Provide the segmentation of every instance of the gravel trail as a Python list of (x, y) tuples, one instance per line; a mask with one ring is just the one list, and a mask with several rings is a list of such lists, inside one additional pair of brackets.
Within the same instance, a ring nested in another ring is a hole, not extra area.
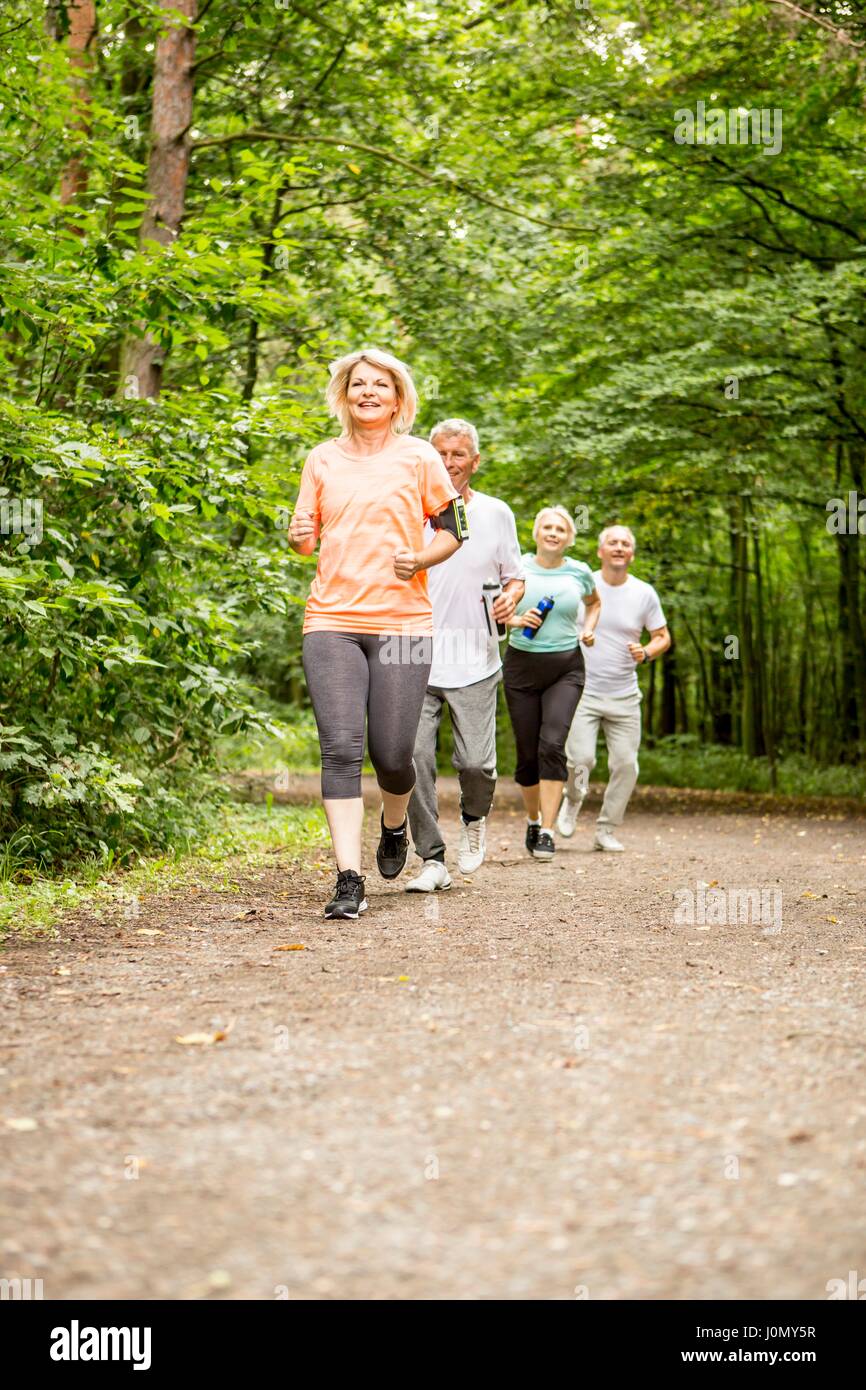
[[(187, 891), (142, 901), (139, 916), (70, 917), (56, 940), (10, 943), (2, 955), (0, 1276), (42, 1278), (46, 1298), (544, 1299), (825, 1298), (828, 1280), (866, 1274), (866, 983), (866, 822), (849, 814), (731, 810), (701, 797), (638, 798), (624, 828), (625, 855), (592, 852), (592, 807), (549, 866), (528, 859), (512, 789), (502, 786), (489, 827), (489, 860), (474, 877), (433, 898), (408, 894), (371, 871), (375, 817), (367, 816), (368, 914), (356, 924), (325, 923), (320, 914), (333, 882), (329, 856), (236, 878), (233, 892)], [(764, 889), (764, 920), (739, 921), (730, 889)], [(457, 847), (453, 789), (443, 786), (448, 845)], [(699, 921), (701, 892), (729, 921)], [(178, 1042), (176, 1038), (225, 1033), (216, 1043)]]

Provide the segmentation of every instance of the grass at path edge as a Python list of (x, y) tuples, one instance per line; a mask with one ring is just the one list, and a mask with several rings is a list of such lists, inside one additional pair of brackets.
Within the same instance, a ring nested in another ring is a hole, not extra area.
[(0, 941), (56, 934), (56, 924), (71, 910), (114, 910), (124, 917), (137, 917), (142, 899), (177, 887), (194, 886), (225, 892), (238, 892), (233, 880), (239, 868), (254, 869), (273, 862), (274, 852), (291, 861), (298, 861), (311, 849), (328, 845), (327, 825), (321, 805), (229, 804), (220, 809), (211, 831), (194, 848), (139, 859), (131, 869), (107, 871), (104, 862), (95, 858), (60, 876), (39, 876), (30, 882), (0, 881)]

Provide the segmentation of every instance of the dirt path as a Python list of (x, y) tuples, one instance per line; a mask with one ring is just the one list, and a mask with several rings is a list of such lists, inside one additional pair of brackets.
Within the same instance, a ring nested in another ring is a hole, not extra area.
[[(866, 1274), (866, 1029), (866, 825), (864, 821), (637, 806), (625, 829), (627, 855), (593, 854), (589, 817), (548, 866), (523, 856), (523, 820), (507, 808), (505, 787), (482, 871), (434, 899), (406, 894), (368, 870), (369, 914), (356, 925), (325, 923), (319, 914), (333, 880), (329, 870), (287, 871), (238, 881), (238, 893), (189, 893), (145, 903), (137, 919), (69, 921), (59, 941), (11, 945), (2, 956), (0, 1276), (43, 1278), (45, 1298), (795, 1298), (825, 1299), (828, 1280)], [(772, 920), (730, 925), (676, 924), (674, 894), (701, 883), (782, 892), (781, 930)], [(226, 1028), (228, 1037), (210, 1046), (177, 1043), (175, 1037)], [(457, 839), (453, 812), (444, 818), (451, 844)]]

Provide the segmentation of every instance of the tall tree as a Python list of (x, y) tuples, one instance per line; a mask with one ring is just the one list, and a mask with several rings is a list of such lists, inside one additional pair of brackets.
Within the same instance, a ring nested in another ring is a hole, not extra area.
[[(86, 146), (90, 130), (89, 108), (91, 103), (90, 72), (92, 65), (92, 48), (97, 32), (97, 24), (95, 0), (69, 0), (65, 7), (68, 26), (68, 40), (74, 113), (73, 128), (77, 134), (79, 148), (70, 156), (63, 173), (60, 192), (61, 205), (69, 204), (86, 189), (88, 180)], [(57, 16), (49, 11), (47, 17), (52, 26), (58, 26)]]
[[(162, 248), (171, 246), (179, 234), (184, 213), (186, 189), (190, 163), (190, 131), (193, 109), (196, 0), (158, 0), (164, 21), (156, 46), (152, 102), (151, 138), (147, 182), (149, 198), (142, 221), (139, 240), (144, 251), (151, 242)], [(159, 394), (165, 350), (149, 330), (140, 337), (128, 339), (124, 345), (121, 364), (121, 387), (125, 394), (151, 399)]]

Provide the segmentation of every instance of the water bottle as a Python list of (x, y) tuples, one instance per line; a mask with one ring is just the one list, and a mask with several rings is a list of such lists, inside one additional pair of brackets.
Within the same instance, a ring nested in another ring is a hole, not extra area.
[(500, 639), (506, 635), (506, 625), (493, 619), (493, 604), (502, 592), (502, 587), (499, 581), (491, 579), (483, 583), (482, 590), (482, 602), (484, 606), (488, 632), (492, 637), (494, 621), (497, 634)]
[[(543, 622), (548, 614), (554, 607), (554, 598), (551, 596), (545, 596), (535, 606), (540, 614)], [(529, 640), (533, 640), (538, 630), (526, 625), (522, 630), (522, 635)]]

